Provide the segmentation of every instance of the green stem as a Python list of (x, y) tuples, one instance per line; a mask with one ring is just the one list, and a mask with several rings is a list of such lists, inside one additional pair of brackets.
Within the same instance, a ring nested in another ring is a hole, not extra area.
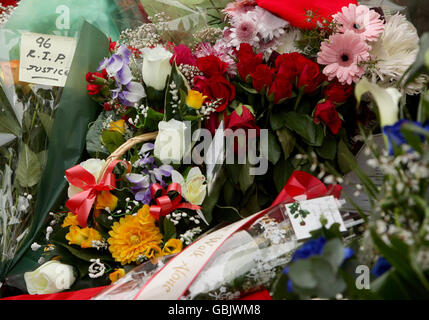
[(294, 111), (298, 111), (297, 110), (299, 106), (305, 91), (305, 87), (301, 87), (299, 90), (298, 96), (296, 102), (295, 101)]

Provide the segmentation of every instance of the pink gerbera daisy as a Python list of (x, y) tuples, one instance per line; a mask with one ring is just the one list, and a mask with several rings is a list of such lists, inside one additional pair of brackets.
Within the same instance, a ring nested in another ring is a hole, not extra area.
[(343, 33), (348, 30), (350, 30), (362, 36), (363, 39), (367, 41), (374, 41), (378, 39), (378, 38), (384, 30), (384, 24), (381, 18), (380, 14), (364, 5), (359, 5), (351, 4), (347, 7), (343, 7), (342, 12), (338, 13), (333, 16), (335, 22), (337, 22), (340, 26), (339, 31)]
[(369, 52), (370, 48), (368, 44), (357, 34), (352, 31), (348, 30), (343, 34), (336, 34), (331, 36), (328, 41), (323, 42), (321, 46), (321, 50), (318, 54), (318, 64), (327, 65), (322, 72), (328, 77), (330, 81), (336, 77), (342, 84), (356, 82), (361, 78), (364, 73), (363, 69), (360, 65), (361, 62), (369, 60), (370, 56)]

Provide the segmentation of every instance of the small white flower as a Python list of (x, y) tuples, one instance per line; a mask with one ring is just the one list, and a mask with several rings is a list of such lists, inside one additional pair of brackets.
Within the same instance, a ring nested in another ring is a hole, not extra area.
[(42, 246), (35, 242), (31, 245), (31, 249), (34, 251), (36, 251), (40, 249), (41, 247)]

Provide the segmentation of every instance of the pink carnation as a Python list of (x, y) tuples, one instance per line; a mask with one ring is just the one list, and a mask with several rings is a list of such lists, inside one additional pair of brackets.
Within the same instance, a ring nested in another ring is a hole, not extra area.
[(321, 50), (318, 54), (318, 63), (326, 66), (323, 71), (330, 81), (336, 78), (343, 84), (350, 84), (359, 80), (365, 72), (360, 65), (361, 62), (370, 60), (370, 56), (369, 52), (370, 48), (360, 35), (348, 30), (343, 34), (336, 34), (331, 36), (328, 41), (323, 42), (321, 46)]
[(352, 31), (361, 36), (364, 40), (369, 41), (374, 41), (378, 39), (378, 38), (384, 30), (384, 25), (383, 20), (381, 20), (380, 14), (373, 10), (370, 10), (367, 6), (363, 5), (356, 6), (355, 4), (351, 4), (347, 7), (343, 7), (342, 12), (338, 13), (333, 16), (335, 22), (337, 22), (340, 26), (339, 30), (342, 34), (348, 30)]

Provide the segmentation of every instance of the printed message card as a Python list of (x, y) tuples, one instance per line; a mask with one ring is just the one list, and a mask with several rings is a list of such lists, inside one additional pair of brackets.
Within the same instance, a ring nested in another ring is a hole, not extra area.
[(340, 231), (344, 232), (346, 229), (345, 225), (340, 213), (339, 208), (340, 206), (338, 200), (331, 196), (309, 200), (299, 201), (286, 205), (286, 210), (289, 217), (298, 240), (309, 238), (311, 237), (310, 232), (322, 228), (321, 218), (327, 222), (325, 227), (329, 228), (333, 223), (340, 223)]

